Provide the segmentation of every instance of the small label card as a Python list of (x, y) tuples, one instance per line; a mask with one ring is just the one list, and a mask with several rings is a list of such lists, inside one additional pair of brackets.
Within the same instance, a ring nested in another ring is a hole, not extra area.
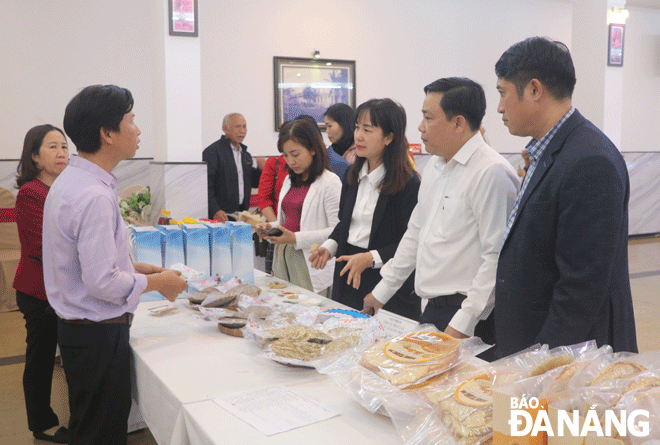
[(338, 413), (333, 412), (313, 401), (303, 397), (292, 391), (282, 386), (274, 386), (250, 390), (243, 392), (228, 395), (212, 400), (217, 404), (258, 430), (265, 435), (269, 436), (335, 417)]
[(409, 332), (419, 325), (419, 323), (415, 321), (394, 313), (390, 312), (386, 310), (380, 309), (375, 316), (383, 326), (388, 337), (396, 337)]

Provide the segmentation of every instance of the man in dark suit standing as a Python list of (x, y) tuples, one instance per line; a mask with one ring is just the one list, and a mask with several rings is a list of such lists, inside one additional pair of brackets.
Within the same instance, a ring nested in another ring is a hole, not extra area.
[[(208, 206), (209, 218), (227, 221), (226, 214), (249, 209), (252, 184), (258, 184), (262, 165), (258, 168), (253, 166), (252, 156), (247, 152), (247, 146), (242, 143), (247, 133), (246, 119), (240, 113), (231, 113), (224, 117), (222, 130), (225, 134), (217, 141), (212, 144), (203, 151), (203, 161), (207, 162), (208, 186)], [(262, 158), (257, 160), (262, 164)]]
[(508, 221), (498, 264), (495, 292), (495, 328), (498, 353), (504, 357), (537, 343), (546, 343), (553, 347), (595, 339), (599, 345), (609, 344), (617, 351), (637, 351), (636, 336), (628, 267), (628, 220), (629, 178), (623, 157), (607, 137), (572, 106), (571, 97), (576, 79), (570, 52), (564, 44), (541, 37), (533, 37), (511, 46), (495, 65), (500, 100), (498, 110), (511, 134), (533, 138), (526, 147), (531, 163)]

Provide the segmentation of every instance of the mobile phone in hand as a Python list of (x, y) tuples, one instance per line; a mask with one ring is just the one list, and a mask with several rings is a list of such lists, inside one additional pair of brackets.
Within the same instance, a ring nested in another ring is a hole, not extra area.
[(281, 229), (277, 228), (271, 228), (266, 234), (266, 236), (279, 236), (283, 235), (283, 231)]

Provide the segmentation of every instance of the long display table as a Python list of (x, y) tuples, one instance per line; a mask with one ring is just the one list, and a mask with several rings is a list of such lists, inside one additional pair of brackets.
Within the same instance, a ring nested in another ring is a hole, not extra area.
[[(262, 444), (323, 443), (397, 444), (401, 442), (389, 419), (369, 412), (363, 408), (326, 376), (318, 373), (313, 369), (285, 366), (259, 356), (260, 350), (253, 342), (223, 334), (217, 329), (217, 323), (203, 320), (198, 312), (191, 309), (187, 300), (176, 300), (178, 310), (168, 315), (154, 316), (148, 309), (168, 302), (154, 301), (140, 303), (136, 311), (131, 332), (131, 345), (134, 357), (134, 395), (144, 420), (158, 443), (164, 445), (239, 443)], [(341, 414), (332, 419), (272, 436), (266, 436), (214, 403), (212, 399), (225, 395), (269, 385), (282, 385)], [(323, 298), (321, 309), (339, 307), (338, 303)], [(266, 275), (257, 271), (256, 285), (264, 285)]]

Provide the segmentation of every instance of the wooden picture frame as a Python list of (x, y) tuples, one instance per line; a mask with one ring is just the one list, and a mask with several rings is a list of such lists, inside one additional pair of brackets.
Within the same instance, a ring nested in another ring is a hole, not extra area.
[(321, 129), (325, 129), (323, 114), (327, 108), (336, 103), (345, 103), (354, 108), (356, 99), (355, 92), (355, 61), (347, 60), (278, 57), (274, 57), (274, 81), (275, 131), (278, 131), (283, 122), (293, 119), (303, 113), (313, 117)]

